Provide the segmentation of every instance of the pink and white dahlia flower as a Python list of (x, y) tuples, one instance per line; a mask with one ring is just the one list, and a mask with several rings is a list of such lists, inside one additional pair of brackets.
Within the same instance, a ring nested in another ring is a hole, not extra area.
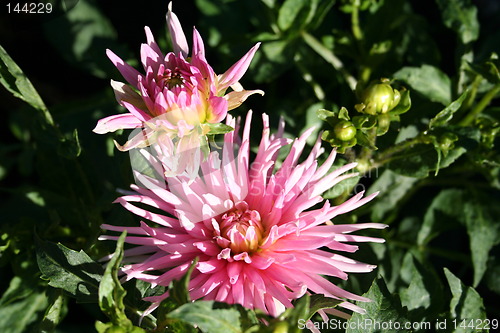
[[(348, 300), (369, 301), (335, 285), (327, 277), (347, 279), (350, 272), (369, 272), (376, 267), (350, 259), (340, 253), (353, 253), (359, 248), (351, 242), (385, 242), (381, 239), (350, 234), (355, 231), (368, 228), (382, 229), (387, 225), (374, 223), (339, 225), (330, 222), (338, 215), (351, 211), (371, 200), (376, 193), (363, 198), (363, 193), (358, 193), (342, 204), (334, 207), (320, 195), (354, 173), (344, 174), (356, 165), (355, 162), (331, 171), (336, 154), (333, 150), (324, 163), (318, 167), (317, 157), (323, 152), (319, 138), (306, 160), (298, 162), (312, 128), (293, 142), (290, 152), (279, 168), (276, 158), (280, 149), (293, 141), (282, 137), (283, 129), (282, 123), (277, 134), (270, 135), (268, 115), (263, 115), (264, 128), (259, 148), (254, 159), (250, 163), (250, 141), (251, 112), (248, 113), (241, 140), (235, 132), (225, 134), (221, 157), (215, 150), (202, 162), (200, 175), (190, 180), (182, 176), (170, 177), (166, 188), (155, 179), (142, 174), (142, 179), (149, 184), (148, 188), (132, 185), (133, 192), (116, 200), (128, 210), (145, 219), (138, 227), (126, 227), (102, 225), (103, 229), (111, 231), (128, 231), (126, 243), (139, 245), (125, 251), (126, 263), (123, 269), (127, 279), (137, 278), (155, 285), (168, 286), (172, 280), (181, 278), (187, 271), (194, 259), (199, 258), (189, 282), (190, 297), (194, 300), (201, 298), (229, 303), (235, 303), (276, 316), (292, 305), (291, 301), (308, 292), (342, 300), (341, 307), (362, 313), (362, 309)], [(145, 299), (153, 303), (151, 310), (168, 296), (168, 292), (162, 295)], [(160, 161), (149, 160), (161, 176), (163, 167)], [(236, 120), (228, 115), (227, 124), (235, 128)], [(117, 240), (116, 236), (103, 235), (101, 240)], [(343, 315), (339, 310), (329, 309), (329, 313)], [(320, 208), (311, 208), (324, 200)], [(238, 150), (233, 148), (241, 142)]]
[[(113, 132), (119, 129), (128, 129), (143, 128), (138, 134), (122, 146), (116, 144), (120, 150), (126, 151), (136, 147), (144, 147), (156, 142), (159, 135), (166, 136), (183, 151), (196, 147), (182, 145), (186, 142), (193, 144), (199, 137), (199, 145), (203, 145), (210, 128), (208, 124), (219, 123), (226, 117), (228, 111), (237, 107), (249, 96), (256, 93), (263, 94), (261, 90), (244, 90), (238, 81), (246, 71), (259, 45), (258, 43), (245, 55), (222, 75), (216, 75), (211, 66), (207, 63), (203, 41), (197, 30), (193, 28), (193, 45), (191, 57), (188, 58), (189, 47), (180, 23), (176, 15), (171, 11), (171, 2), (166, 16), (174, 50), (164, 56), (148, 27), (145, 27), (147, 43), (141, 45), (141, 60), (146, 74), (140, 73), (110, 50), (107, 50), (107, 55), (129, 84), (111, 80), (117, 102), (130, 112), (111, 116), (99, 120), (94, 130), (98, 134)], [(229, 87), (232, 91), (227, 93)]]

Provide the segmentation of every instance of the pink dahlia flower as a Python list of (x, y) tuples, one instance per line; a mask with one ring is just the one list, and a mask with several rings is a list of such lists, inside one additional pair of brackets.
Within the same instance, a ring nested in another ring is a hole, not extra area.
[[(362, 313), (362, 309), (348, 300), (365, 301), (369, 300), (344, 290), (332, 283), (327, 276), (346, 280), (351, 272), (370, 272), (375, 266), (355, 261), (341, 254), (354, 252), (359, 248), (351, 242), (384, 242), (384, 239), (353, 235), (355, 231), (368, 228), (382, 229), (387, 225), (373, 223), (338, 225), (330, 223), (336, 216), (350, 211), (370, 201), (376, 194), (363, 198), (363, 193), (356, 194), (341, 205), (332, 206), (321, 198), (321, 194), (353, 174), (344, 174), (356, 165), (350, 164), (331, 171), (336, 154), (333, 150), (324, 163), (318, 167), (317, 158), (323, 151), (319, 138), (306, 160), (298, 162), (310, 130), (293, 142), (290, 152), (279, 168), (277, 162), (278, 151), (293, 141), (281, 137), (283, 126), (271, 136), (267, 115), (263, 115), (264, 128), (259, 148), (254, 160), (250, 163), (250, 144), (249, 139), (251, 116), (249, 111), (241, 140), (232, 132), (225, 134), (221, 158), (215, 150), (201, 163), (201, 174), (188, 182), (182, 177), (169, 177), (167, 188), (161, 188), (162, 184), (153, 178), (141, 176), (151, 184), (157, 183), (158, 187), (145, 188), (133, 185), (134, 192), (115, 200), (127, 209), (150, 222), (141, 222), (140, 227), (125, 227), (102, 225), (103, 229), (111, 231), (128, 231), (127, 242), (138, 246), (125, 251), (127, 265), (122, 267), (127, 279), (137, 278), (155, 285), (168, 286), (172, 280), (181, 278), (187, 271), (194, 259), (199, 258), (189, 284), (190, 297), (194, 300), (201, 298), (229, 303), (235, 303), (276, 316), (292, 305), (291, 301), (307, 292), (322, 294), (328, 297), (343, 300), (340, 307)], [(153, 303), (151, 310), (168, 296), (168, 292), (163, 295), (145, 299)], [(154, 168), (161, 174), (162, 162), (151, 160)], [(101, 240), (117, 240), (116, 236), (104, 235)], [(228, 116), (227, 125), (237, 125), (233, 117)], [(340, 311), (330, 308), (329, 313), (344, 315)], [(235, 154), (234, 148), (240, 141), (241, 145)], [(323, 201), (321, 208), (310, 209)], [(144, 206), (151, 206), (152, 210), (146, 210)]]
[[(129, 85), (113, 80), (111, 82), (118, 103), (127, 109), (129, 113), (110, 116), (99, 120), (93, 132), (102, 134), (120, 129), (144, 128), (123, 146), (117, 145), (120, 150), (125, 151), (137, 147), (144, 147), (156, 142), (159, 135), (166, 136), (183, 150), (196, 148), (190, 145), (183, 147), (183, 142), (197, 142), (193, 138), (198, 139), (198, 145), (203, 145), (211, 123), (219, 123), (225, 118), (228, 111), (237, 107), (249, 96), (256, 93), (264, 94), (261, 90), (244, 90), (238, 81), (246, 71), (259, 45), (255, 45), (252, 49), (222, 75), (216, 75), (213, 69), (206, 61), (203, 40), (195, 28), (193, 32), (193, 46), (190, 59), (188, 56), (189, 47), (177, 16), (171, 11), (171, 2), (166, 16), (174, 50), (164, 57), (149, 28), (145, 27), (147, 43), (141, 45), (141, 60), (146, 74), (142, 74), (124, 61), (110, 50), (107, 50), (107, 55), (123, 76)], [(229, 87), (232, 91), (227, 93)], [(172, 155), (178, 152), (172, 151)]]

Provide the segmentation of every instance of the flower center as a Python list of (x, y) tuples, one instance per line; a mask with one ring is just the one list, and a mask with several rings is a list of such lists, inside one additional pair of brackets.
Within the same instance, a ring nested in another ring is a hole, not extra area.
[(248, 253), (257, 250), (263, 234), (264, 230), (259, 212), (255, 210), (248, 209), (248, 204), (244, 201), (236, 204), (234, 209), (231, 210), (222, 215), (219, 223), (220, 233), (216, 238), (219, 245), (226, 248), (230, 248), (233, 254), (238, 254), (244, 252)]
[(184, 84), (184, 79), (178, 67), (175, 67), (173, 70), (168, 68), (166, 68), (162, 76), (161, 81), (164, 87), (166, 86), (169, 90), (170, 90), (176, 87), (182, 87)]

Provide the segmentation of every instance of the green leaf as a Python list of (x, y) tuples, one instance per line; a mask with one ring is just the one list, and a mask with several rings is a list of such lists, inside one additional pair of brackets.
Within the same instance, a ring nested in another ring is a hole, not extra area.
[(212, 135), (219, 134), (223, 134), (228, 133), (234, 130), (234, 128), (228, 125), (221, 123), (205, 123), (204, 125), (208, 126), (210, 130), (209, 130), (208, 134)]
[(363, 326), (359, 324), (368, 320), (372, 322), (387, 323), (391, 322), (393, 323), (397, 322), (402, 328), (408, 321), (406, 315), (406, 311), (402, 309), (401, 302), (397, 296), (398, 295), (391, 295), (382, 277), (374, 281), (368, 292), (362, 295), (372, 300), (372, 302), (357, 302), (357, 305), (366, 310), (365, 314), (354, 313), (348, 323), (353, 323), (353, 325), (349, 325), (345, 333), (374, 333), (395, 332), (394, 328), (378, 329), (380, 328), (373, 326)]
[(358, 144), (364, 147), (368, 148), (372, 150), (378, 150), (378, 148), (373, 144), (372, 140), (369, 139), (369, 135), (367, 134), (362, 130), (358, 130), (356, 133), (356, 137), (357, 143)]
[[(482, 298), (474, 288), (465, 286), (451, 271), (444, 267), (444, 272), (450, 287), (452, 298), (450, 302), (450, 312), (453, 318), (457, 318), (457, 323), (461, 323), (463, 319), (467, 324), (471, 319), (478, 320), (482, 320), (486, 319), (486, 314)], [(458, 333), (465, 332), (475, 333), (478, 332), (486, 332), (486, 330), (477, 330), (472, 327), (462, 327), (458, 324), (454, 332)]]
[(127, 232), (124, 230), (118, 239), (116, 249), (112, 257), (107, 266), (103, 276), (99, 285), (99, 305), (101, 309), (111, 320), (112, 324), (118, 327), (126, 328), (127, 332), (132, 330), (133, 325), (126, 315), (125, 312), (124, 298), (126, 294), (125, 290), (122, 286), (118, 278), (118, 273), (123, 256), (123, 247)]
[(470, 63), (469, 65), (471, 69), (478, 74), (484, 77), (489, 83), (496, 84), (500, 83), (500, 72), (498, 68), (500, 67), (500, 62), (496, 53), (492, 53), (489, 59), (483, 63), (478, 64)]
[(497, 205), (500, 195), (491, 193), (487, 195), (473, 191), (472, 199), (469, 192), (468, 199), (463, 206), (462, 211), (470, 241), (470, 247), (474, 272), (473, 286), (478, 286), (487, 268), (487, 264), (490, 251), (499, 241), (498, 237), (500, 233), (500, 228), (497, 217), (500, 216), (500, 210)]
[(215, 301), (197, 301), (195, 302), (187, 303), (176, 309), (168, 314), (169, 318), (181, 320), (192, 325), (196, 325), (203, 333), (221, 333), (226, 332), (241, 333), (242, 331), (240, 324), (240, 314), (235, 308), (225, 309), (214, 309)]
[(37, 252), (37, 260), (40, 270), (49, 281), (50, 286), (63, 289), (80, 302), (96, 302), (97, 298), (99, 285), (103, 272), (102, 266), (95, 262), (82, 250), (78, 252), (70, 249), (61, 244), (56, 244), (36, 238)]
[(487, 268), (487, 263), (490, 251), (498, 242), (498, 236), (500, 232), (500, 228), (494, 217), (500, 215), (500, 210), (495, 203), (498, 201), (498, 193), (488, 193), (487, 195), (474, 191), (467, 192), (463, 190), (452, 189), (448, 189), (440, 192), (434, 199), (425, 215), (423, 224), (418, 234), (417, 241), (418, 245), (426, 245), (437, 235), (449, 229), (457, 227), (457, 220), (467, 228), (470, 244), (470, 251), (472, 258), (472, 263), (474, 270), (474, 286), (477, 286), (481, 280)]
[(302, 27), (306, 22), (307, 14), (309, 11), (310, 4), (310, 0), (286, 0), (280, 8), (278, 13), (277, 24), (281, 31), (286, 31), (293, 27), (298, 28)]
[(258, 52), (252, 63), (255, 70), (255, 81), (259, 83), (267, 83), (274, 80), (287, 69), (291, 67), (292, 65), (295, 54), (295, 47), (293, 42), (281, 39), (281, 37), (272, 35), (270, 36), (265, 36), (265, 38), (260, 49), (263, 52)]
[(5, 49), (0, 45), (0, 83), (16, 97), (21, 99), (36, 109), (39, 110), (43, 118), (48, 125), (55, 126), (52, 117), (44, 103), (30, 81), (26, 76), (21, 69), (7, 53)]
[[(385, 170), (379, 178), (377, 174), (373, 175), (373, 178), (378, 177), (374, 183), (369, 187), (369, 193), (380, 192), (372, 207), (371, 219), (375, 221), (382, 221), (386, 215), (394, 210), (414, 186), (418, 180), (417, 178), (400, 175), (390, 170)], [(367, 177), (372, 178), (371, 174)]]
[(172, 299), (176, 300), (177, 304), (181, 305), (190, 302), (189, 289), (189, 283), (191, 279), (191, 275), (198, 262), (198, 257), (192, 263), (186, 274), (179, 280), (173, 280), (169, 286), (169, 294)]
[(275, 1), (277, 0), (261, 0), (263, 3), (271, 9), (274, 8), (275, 4)]
[(448, 122), (453, 118), (453, 114), (460, 109), (461, 105), (468, 95), (468, 90), (466, 90), (458, 99), (454, 101), (441, 111), (432, 119), (430, 120), (429, 124), (429, 128), (438, 127), (448, 125)]
[(310, 295), (306, 293), (306, 294), (294, 302), (294, 307), (288, 309), (278, 318), (280, 321), (274, 323), (272, 327), (274, 332), (279, 332), (298, 333), (302, 332), (301, 326), (308, 322), (317, 311), (324, 309), (330, 309), (335, 307), (343, 301), (327, 297), (318, 294)]
[(451, 100), (451, 81), (446, 74), (436, 67), (428, 65), (423, 65), (420, 67), (404, 67), (394, 74), (394, 78), (404, 81), (414, 90), (420, 93), (431, 101), (440, 103), (444, 105), (450, 104)]
[(479, 33), (479, 23), (477, 17), (477, 8), (472, 4), (470, 0), (435, 0), (440, 8), (443, 20), (445, 25), (456, 32), (463, 44), (466, 44), (477, 40)]
[(400, 102), (397, 104), (398, 105), (388, 112), (392, 115), (397, 115), (405, 113), (411, 108), (411, 103), (410, 92), (409, 90), (405, 90), (401, 92), (401, 95)]
[(343, 120), (349, 121), (350, 119), (348, 111), (345, 107), (343, 107), (339, 110), (338, 115), (338, 119), (342, 119)]
[(376, 116), (368, 115), (361, 115), (353, 117), (352, 122), (357, 129), (370, 129), (374, 127), (377, 123), (377, 119)]
[[(428, 132), (424, 139), (430, 141), (425, 143), (423, 139), (391, 156), (388, 165), (390, 169), (400, 174), (413, 177), (424, 178), (428, 176), (429, 172), (448, 167), (466, 152), (475, 148), (479, 144), (480, 134), (479, 129), (470, 127), (454, 127), (438, 128)], [(452, 148), (448, 149), (445, 156), (439, 156), (435, 146), (436, 137), (440, 137), (447, 133), (451, 133), (457, 136), (458, 140), (454, 144)], [(407, 142), (403, 141), (399, 144), (404, 146)]]
[[(296, 323), (302, 322), (302, 321), (306, 322), (309, 317), (310, 295), (306, 294), (294, 302), (294, 308), (289, 308), (278, 318), (283, 320), (276, 323), (274, 331), (279, 330), (279, 328), (287, 328), (286, 332), (293, 333), (300, 333), (301, 331)], [(282, 321), (286, 320), (286, 322)]]
[(336, 113), (335, 112), (323, 109), (320, 109), (316, 111), (318, 118), (329, 123), (332, 126), (334, 126), (338, 118)]
[(9, 286), (2, 296), (0, 300), (0, 307), (4, 306), (10, 303), (24, 298), (30, 295), (34, 291), (33, 286), (28, 283), (18, 276), (14, 276), (10, 282)]
[(464, 203), (464, 194), (462, 190), (454, 189), (444, 189), (434, 199), (424, 215), (424, 220), (416, 240), (418, 245), (423, 246), (427, 245), (431, 240), (439, 234), (451, 228), (457, 228), (456, 220), (462, 215), (462, 211), (456, 207), (463, 207)]
[(426, 267), (419, 262), (412, 256), (410, 263), (411, 265), (411, 282), (407, 289), (401, 293), (401, 297), (402, 305), (408, 308), (409, 311), (419, 309), (423, 310), (433, 307), (434, 309), (439, 308), (444, 297), (443, 292), (443, 287), (438, 277), (430, 272)]
[(330, 309), (335, 307), (343, 301), (335, 299), (319, 294), (314, 294), (310, 296), (309, 307), (309, 314), (307, 318), (304, 319), (308, 320), (311, 319), (314, 314), (320, 310), (326, 309)]
[[(169, 291), (169, 297), (161, 302), (158, 308), (157, 315), (157, 326), (161, 328), (170, 327), (174, 324), (179, 324), (177, 323), (172, 323), (172, 319), (168, 318), (168, 314), (175, 309), (182, 305), (190, 302), (190, 298), (188, 288), (191, 277), (192, 272), (197, 264), (199, 258), (196, 258), (192, 263), (185, 275), (179, 280), (173, 280), (170, 284), (168, 289)], [(181, 324), (180, 326), (185, 326)]]
[[(47, 21), (44, 25), (45, 32), (53, 46), (61, 55), (64, 59), (90, 73), (101, 78), (109, 77), (109, 73), (114, 71), (112, 63), (105, 56), (104, 50), (108, 48), (112, 50), (123, 58), (126, 53), (124, 47), (116, 42), (117, 34), (112, 24), (108, 18), (100, 12), (99, 7), (94, 0), (79, 0), (74, 9), (54, 19)], [(56, 39), (49, 37), (55, 35), (59, 37)]]
[(40, 314), (44, 311), (47, 306), (47, 298), (43, 292), (32, 292), (31, 294), (24, 298), (0, 307), (0, 332), (5, 333), (21, 333), (30, 332), (29, 328), (38, 318)]
[(59, 155), (69, 159), (74, 159), (77, 157), (81, 154), (81, 147), (78, 135), (78, 132), (76, 128), (75, 128), (70, 137), (66, 138), (62, 138), (60, 142), (58, 147), (58, 151)]
[(66, 305), (65, 298), (61, 289), (50, 289), (50, 298), (51, 300), (49, 305), (42, 320), (39, 325), (39, 332), (45, 333), (54, 332), (55, 328), (61, 321), (67, 311)]

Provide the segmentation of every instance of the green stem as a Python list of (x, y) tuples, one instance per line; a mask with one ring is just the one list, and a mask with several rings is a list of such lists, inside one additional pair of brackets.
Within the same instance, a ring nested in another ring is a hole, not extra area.
[(361, 59), (362, 59), (361, 63), (361, 67), (359, 75), (359, 81), (363, 84), (369, 82), (372, 71), (371, 66), (366, 65), (367, 53), (365, 51), (363, 41), (364, 37), (363, 32), (360, 26), (359, 13), (359, 8), (361, 2), (357, 1), (353, 4), (353, 8), (351, 14), (351, 30), (355, 40)]
[(468, 110), (472, 105), (474, 101), (477, 94), (477, 91), (481, 82), (484, 78), (480, 75), (477, 75), (474, 79), (471, 85), (468, 96), (462, 105), (461, 109), (464, 110)]
[[(415, 138), (407, 140), (388, 148), (384, 151), (379, 154), (376, 160), (371, 162), (367, 164), (366, 170), (358, 170), (365, 173), (382, 166), (388, 162), (392, 160), (393, 156), (394, 155), (402, 151), (403, 151), (412, 146), (419, 143), (423, 143), (423, 139), (425, 136), (425, 134), (418, 134)], [(364, 159), (368, 162), (366, 158)]]
[(483, 97), (469, 113), (460, 121), (458, 125), (461, 126), (467, 126), (474, 120), (476, 116), (480, 113), (487, 107), (500, 91), (500, 84), (496, 84), (491, 90), (486, 93)]
[(363, 38), (363, 34), (361, 28), (360, 30), (359, 17), (359, 3), (354, 3), (353, 8), (351, 15), (351, 27), (354, 37), (357, 41), (361, 41)]
[(357, 82), (355, 78), (345, 69), (344, 65), (341, 60), (337, 57), (335, 55), (332, 51), (327, 48), (319, 41), (313, 36), (304, 31), (302, 32), (302, 36), (307, 45), (309, 46), (335, 68), (335, 70), (339, 71), (344, 78), (347, 83), (352, 91), (355, 91), (356, 86)]
[[(371, 161), (374, 151), (375, 150), (365, 147), (363, 147), (357, 159), (358, 161), (358, 165), (357, 170), (362, 174), (364, 174), (370, 170), (372, 170)], [(375, 147), (376, 141), (376, 128), (373, 128), (368, 131), (368, 139)]]

